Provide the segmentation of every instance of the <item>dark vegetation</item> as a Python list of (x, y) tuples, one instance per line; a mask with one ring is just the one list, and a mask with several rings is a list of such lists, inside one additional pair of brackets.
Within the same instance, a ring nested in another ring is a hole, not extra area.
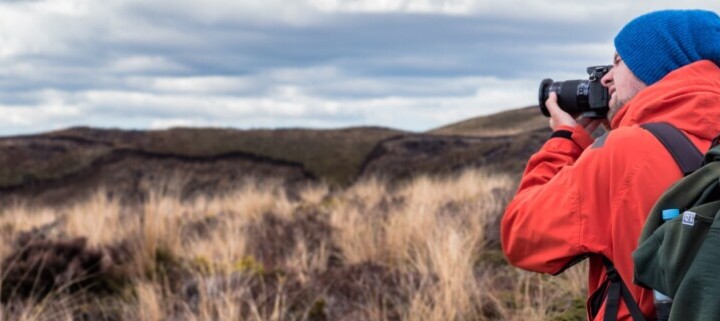
[(131, 263), (137, 244), (133, 244), (128, 240), (123, 240), (115, 244), (96, 248), (90, 247), (84, 237), (69, 238), (58, 233), (58, 222), (20, 232), (14, 241), (11, 254), (1, 260), (0, 267), (2, 274), (2, 280), (0, 288), (0, 302), (6, 303), (12, 300), (32, 298), (36, 300), (42, 299), (49, 295), (84, 293), (111, 295), (119, 294), (123, 287), (128, 285), (132, 276)]

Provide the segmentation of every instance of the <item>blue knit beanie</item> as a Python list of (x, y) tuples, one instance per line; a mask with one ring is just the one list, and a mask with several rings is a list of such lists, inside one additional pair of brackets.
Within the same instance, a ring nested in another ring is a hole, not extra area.
[(699, 60), (710, 60), (720, 66), (720, 17), (714, 12), (702, 10), (664, 10), (646, 14), (636, 18), (622, 28), (614, 40), (616, 51), (633, 73), (647, 85), (652, 85), (670, 72), (674, 70)]

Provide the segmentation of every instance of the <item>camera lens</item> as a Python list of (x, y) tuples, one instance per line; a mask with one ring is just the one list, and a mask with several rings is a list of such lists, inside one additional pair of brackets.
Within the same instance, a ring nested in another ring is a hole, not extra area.
[(566, 112), (576, 117), (581, 115), (587, 118), (606, 118), (609, 110), (609, 105), (610, 95), (608, 89), (602, 85), (602, 78), (611, 70), (612, 66), (607, 66), (592, 66), (587, 68), (587, 72), (589, 76), (588, 80), (570, 80), (559, 82), (555, 82), (551, 79), (545, 79), (541, 82), (538, 95), (539, 101), (539, 106), (543, 115), (550, 118), (550, 114), (545, 103), (551, 92), (557, 92), (557, 101), (560, 108)]
[(544, 79), (541, 83), (539, 89), (539, 104), (541, 111), (546, 117), (550, 117), (550, 114), (545, 103), (551, 92), (556, 92), (560, 108), (570, 114), (580, 114), (590, 109), (589, 102), (589, 80), (571, 80), (559, 82), (555, 82), (551, 79)]

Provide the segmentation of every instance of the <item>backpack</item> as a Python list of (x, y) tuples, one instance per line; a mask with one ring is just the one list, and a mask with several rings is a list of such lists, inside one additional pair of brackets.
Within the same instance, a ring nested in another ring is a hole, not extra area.
[[(684, 176), (658, 199), (643, 228), (640, 247), (633, 253), (635, 268), (635, 284), (655, 289), (672, 297), (677, 293), (659, 285), (659, 283), (666, 284), (666, 270), (661, 267), (666, 267), (667, 259), (656, 245), (658, 240), (663, 241), (663, 232), (658, 229), (663, 224), (662, 209), (672, 208), (670, 204), (678, 204), (678, 200), (688, 200), (682, 205), (695, 204), (689, 198), (693, 197), (687, 191), (686, 184), (693, 184), (687, 179), (696, 180), (709, 170), (707, 166), (698, 171), (703, 162), (703, 155), (680, 130), (668, 123), (647, 123), (640, 126), (655, 136), (664, 146), (673, 157)], [(603, 303), (607, 303), (604, 321), (616, 321), (621, 298), (625, 303), (634, 321), (646, 320), (628, 288), (613, 265), (612, 261), (603, 256), (603, 261), (606, 268), (606, 279), (600, 287), (604, 291), (598, 291), (589, 298), (589, 312), (591, 316), (597, 315)], [(715, 211), (720, 210), (720, 179), (720, 162), (717, 161), (713, 178), (718, 192)], [(678, 264), (685, 251), (675, 247), (680, 243), (665, 242), (667, 249), (674, 257)], [(717, 310), (715, 315), (720, 315), (720, 301), (716, 301)], [(720, 259), (720, 242), (718, 244), (717, 254)], [(691, 207), (682, 206), (677, 208), (684, 210)], [(720, 160), (720, 146), (716, 152)], [(710, 181), (705, 174), (702, 181)], [(651, 269), (654, 273), (651, 277), (647, 277)], [(715, 260), (716, 264), (720, 267), (720, 260)], [(694, 185), (693, 191), (701, 188)], [(673, 308), (673, 314), (677, 309), (680, 314), (680, 309)], [(718, 230), (718, 240), (720, 240), (720, 230)], [(720, 294), (720, 286), (716, 292)], [(677, 299), (672, 305), (677, 305)], [(648, 240), (652, 234), (652, 239)]]
[[(693, 173), (684, 177), (669, 188), (658, 200), (651, 211), (643, 228), (638, 247), (633, 254), (635, 270), (634, 281), (638, 285), (654, 289), (674, 299), (668, 320), (715, 320), (720, 318), (720, 215), (716, 215), (720, 209), (720, 148), (717, 137), (704, 158), (704, 164)], [(681, 215), (667, 222), (662, 219), (662, 212), (667, 209), (678, 209)]]

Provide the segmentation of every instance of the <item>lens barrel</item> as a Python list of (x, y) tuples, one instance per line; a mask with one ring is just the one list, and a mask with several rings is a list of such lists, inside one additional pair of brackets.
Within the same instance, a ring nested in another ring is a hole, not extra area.
[(550, 114), (545, 103), (551, 92), (557, 93), (557, 101), (560, 108), (566, 112), (576, 117), (581, 115), (587, 118), (606, 118), (609, 110), (609, 105), (610, 95), (608, 89), (602, 85), (602, 78), (612, 69), (611, 65), (588, 66), (587, 71), (589, 76), (588, 80), (571, 80), (555, 82), (551, 79), (543, 79), (540, 85), (538, 93), (539, 105), (541, 111), (546, 117), (550, 117)]
[(539, 104), (541, 111), (546, 117), (551, 117), (545, 103), (551, 92), (556, 92), (559, 107), (570, 114), (580, 114), (590, 110), (589, 99), (589, 80), (571, 80), (559, 82), (555, 82), (551, 79), (545, 79), (540, 83), (539, 94)]

